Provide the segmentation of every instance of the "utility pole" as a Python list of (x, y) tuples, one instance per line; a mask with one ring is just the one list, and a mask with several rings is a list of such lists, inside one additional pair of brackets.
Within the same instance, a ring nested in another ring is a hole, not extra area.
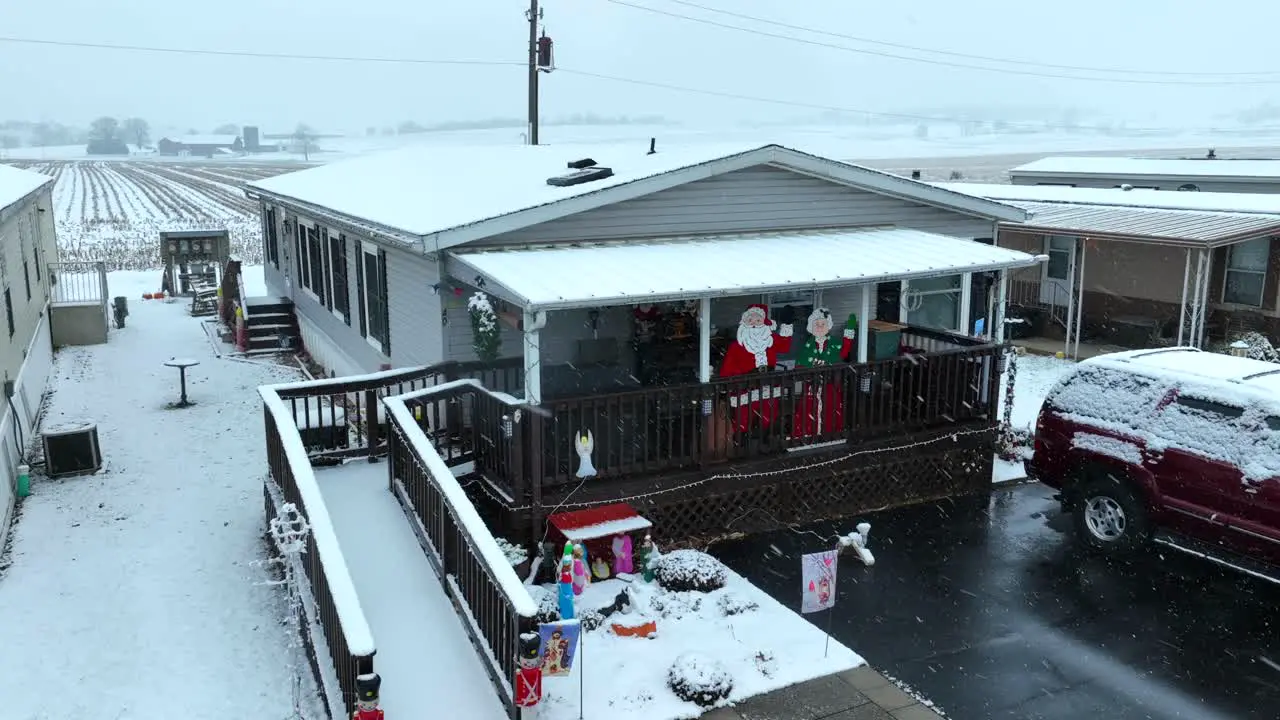
[(530, 7), (527, 13), (529, 25), (528, 70), (528, 128), (527, 139), (529, 145), (539, 145), (539, 64), (538, 41), (538, 23), (541, 18), (541, 11), (537, 0), (530, 0)]

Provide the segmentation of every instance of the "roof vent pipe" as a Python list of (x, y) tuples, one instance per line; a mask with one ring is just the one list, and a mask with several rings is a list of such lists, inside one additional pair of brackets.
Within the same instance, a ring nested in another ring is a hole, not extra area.
[(911, 180), (921, 180), (921, 170), (913, 170), (911, 173)]
[(656, 138), (651, 137), (649, 146), (648, 155), (656, 154)]

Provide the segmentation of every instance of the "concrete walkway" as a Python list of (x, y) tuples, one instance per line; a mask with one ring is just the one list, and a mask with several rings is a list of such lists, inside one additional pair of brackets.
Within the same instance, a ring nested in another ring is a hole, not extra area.
[(940, 720), (943, 716), (918, 701), (867, 665), (855, 669), (802, 683), (749, 699), (733, 707), (719, 708), (703, 715), (701, 720)]

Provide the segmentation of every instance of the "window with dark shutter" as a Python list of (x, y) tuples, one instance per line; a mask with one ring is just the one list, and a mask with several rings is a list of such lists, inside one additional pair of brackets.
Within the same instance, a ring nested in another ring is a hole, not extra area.
[(267, 260), (277, 267), (279, 267), (279, 257), (278, 238), (277, 217), (275, 209), (271, 209), (264, 212), (264, 234), (266, 249)]
[(16, 330), (15, 325), (14, 314), (11, 299), (11, 293), (9, 288), (5, 288), (4, 295), (5, 310), (8, 327), (8, 333), (11, 339), (14, 335)]
[(327, 228), (320, 228), (319, 233), (319, 246), (318, 250), (321, 260), (322, 271), (318, 281), (320, 288), (318, 292), (322, 302), (331, 312), (334, 308), (333, 304), (331, 279), (331, 260), (329, 256), (329, 234)]
[(329, 242), (329, 249), (332, 278), (332, 309), (341, 315), (346, 323), (350, 326), (351, 322), (347, 254), (346, 234), (330, 235)]
[(26, 294), (26, 298), (29, 302), (32, 298), (31, 285), (31, 281), (29, 271), (29, 264), (24, 255), (23, 262), (24, 279)]
[(357, 255), (356, 270), (357, 292), (359, 327), (360, 333), (362, 337), (368, 337), (367, 314), (366, 285), (364, 275), (364, 265), (363, 258), (365, 254), (360, 248), (357, 248), (356, 257)]
[(383, 342), (383, 352), (390, 357), (391, 351), (389, 320), (389, 292), (387, 280), (387, 258), (385, 250), (379, 250), (378, 254), (379, 272), (379, 283), (380, 303), (382, 314), (382, 333), (379, 339)]

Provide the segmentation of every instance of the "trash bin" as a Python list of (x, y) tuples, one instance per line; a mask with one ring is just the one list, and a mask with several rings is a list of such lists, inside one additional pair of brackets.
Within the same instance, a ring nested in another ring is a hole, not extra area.
[(125, 324), (125, 319), (128, 315), (127, 297), (123, 296), (118, 296), (113, 298), (113, 311), (115, 322), (117, 329), (123, 328)]

